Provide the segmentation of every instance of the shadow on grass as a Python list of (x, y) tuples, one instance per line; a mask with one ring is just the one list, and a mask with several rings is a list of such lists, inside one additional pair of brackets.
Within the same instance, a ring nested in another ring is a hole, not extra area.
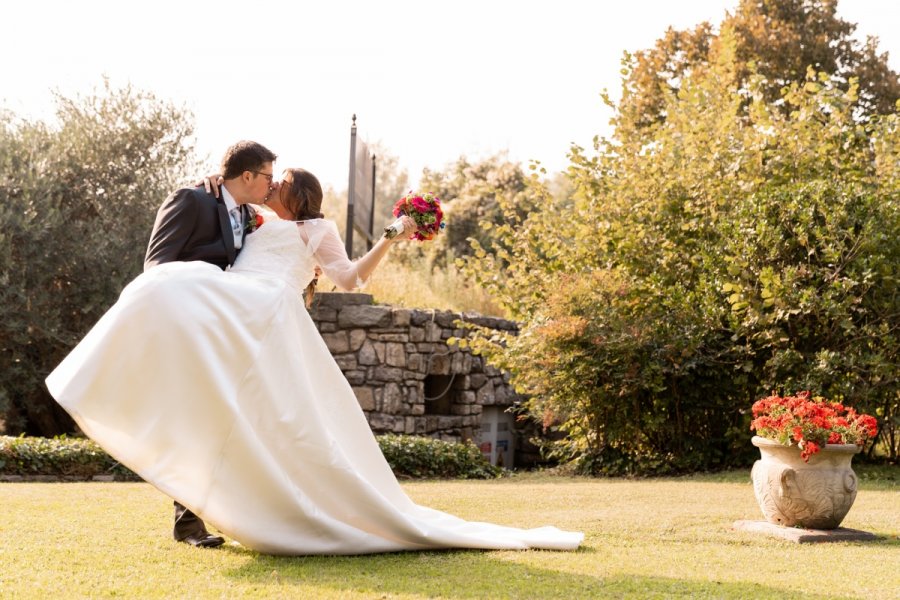
[[(460, 599), (501, 598), (570, 598), (684, 596), (696, 597), (785, 598), (802, 597), (794, 591), (739, 582), (723, 582), (643, 576), (616, 575), (611, 577), (595, 576), (560, 571), (512, 562), (489, 552), (462, 550), (386, 554), (359, 556), (275, 557), (233, 547), (232, 552), (248, 555), (249, 561), (239, 568), (222, 572), (225, 576), (258, 586), (277, 589), (277, 593), (287, 596), (311, 592), (310, 588), (324, 588), (337, 592), (354, 592), (375, 597), (387, 594), (407, 594)], [(595, 553), (591, 548), (582, 548), (576, 554)]]

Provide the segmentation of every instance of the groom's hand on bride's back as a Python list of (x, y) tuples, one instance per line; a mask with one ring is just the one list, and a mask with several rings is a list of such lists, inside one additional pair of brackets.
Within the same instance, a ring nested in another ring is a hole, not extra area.
[(221, 174), (210, 174), (194, 184), (197, 187), (203, 185), (207, 193), (213, 195), (218, 199), (220, 195), (219, 191), (219, 187), (223, 185), (224, 179)]

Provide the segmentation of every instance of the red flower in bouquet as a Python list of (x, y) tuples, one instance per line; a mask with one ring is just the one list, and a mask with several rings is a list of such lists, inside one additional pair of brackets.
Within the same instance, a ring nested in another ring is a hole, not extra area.
[(809, 390), (790, 396), (782, 397), (774, 395), (758, 400), (752, 407), (753, 419), (750, 426), (759, 436), (774, 440), (785, 445), (797, 444), (801, 451), (801, 457), (806, 461), (826, 444), (851, 444), (862, 445), (877, 434), (877, 422), (873, 416), (858, 413), (853, 409), (821, 397), (811, 397)]
[[(433, 239), (445, 226), (440, 199), (430, 192), (421, 193), (411, 192), (396, 202), (393, 209), (393, 216), (398, 217), (405, 215), (410, 217), (417, 223), (417, 230), (409, 236), (420, 241)], [(393, 237), (390, 233), (391, 227), (385, 229), (385, 234), (389, 237)]]

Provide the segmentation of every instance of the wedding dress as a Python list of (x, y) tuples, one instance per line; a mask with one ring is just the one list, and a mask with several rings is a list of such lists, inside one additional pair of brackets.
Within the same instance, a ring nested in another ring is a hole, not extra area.
[(205, 262), (176, 262), (153, 267), (125, 287), (119, 300), (47, 379), (49, 390), (84, 431), (110, 454), (159, 489), (244, 546), (267, 554), (353, 554), (444, 548), (520, 549), (532, 548), (577, 549), (584, 535), (551, 527), (521, 529), (469, 521), (413, 503), (403, 491), (384, 458), (351, 389), (328, 350), (304, 306), (300, 295), (318, 263), (337, 284), (352, 288), (357, 282), (355, 264), (348, 260), (334, 223), (320, 219), (298, 223), (272, 220), (249, 236), (233, 268), (225, 272)]

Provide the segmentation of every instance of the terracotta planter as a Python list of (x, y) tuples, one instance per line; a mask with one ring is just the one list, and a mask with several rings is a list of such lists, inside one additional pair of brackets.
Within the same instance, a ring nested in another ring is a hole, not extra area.
[(788, 446), (755, 435), (751, 442), (760, 449), (761, 457), (754, 465), (751, 472), (756, 498), (766, 519), (771, 523), (789, 527), (800, 527), (812, 529), (833, 529), (838, 527), (846, 515), (855, 499), (857, 491), (857, 478), (851, 467), (851, 460), (862, 448), (853, 444), (842, 445), (827, 444), (806, 463), (800, 457), (800, 450), (796, 445)]

